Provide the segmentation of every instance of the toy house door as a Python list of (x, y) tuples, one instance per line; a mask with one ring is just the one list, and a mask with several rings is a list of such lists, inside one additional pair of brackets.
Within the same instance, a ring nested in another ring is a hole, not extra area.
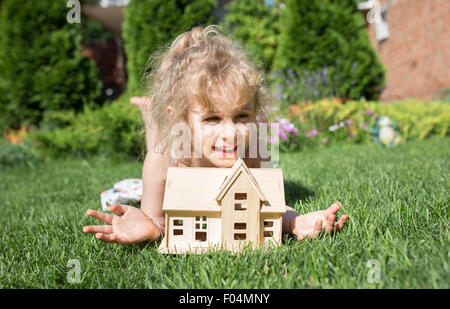
[(226, 249), (237, 251), (246, 245), (251, 242), (254, 249), (259, 246), (260, 233), (259, 222), (260, 200), (258, 195), (249, 182), (246, 176), (240, 173), (225, 195), (222, 201), (222, 242)]

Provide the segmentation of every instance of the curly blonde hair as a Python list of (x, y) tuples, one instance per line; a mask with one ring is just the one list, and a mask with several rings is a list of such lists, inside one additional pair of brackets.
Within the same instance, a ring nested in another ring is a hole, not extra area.
[[(251, 63), (241, 45), (223, 35), (219, 27), (215, 25), (211, 25), (205, 28), (198, 26), (178, 36), (172, 43), (169, 48), (155, 53), (151, 56), (147, 65), (151, 68), (150, 72), (146, 77), (151, 99), (144, 107), (144, 115), (147, 128), (156, 128), (155, 140), (161, 145), (160, 151), (165, 152), (175, 138), (170, 133), (173, 122), (184, 121), (189, 122), (189, 113), (193, 102), (197, 102), (209, 111), (215, 111), (214, 105), (213, 94), (219, 90), (226, 96), (227, 104), (241, 106), (253, 99), (256, 118), (258, 122), (266, 122), (269, 107), (272, 103), (273, 97), (265, 82), (264, 74)], [(169, 121), (166, 109), (170, 105), (173, 112)]]

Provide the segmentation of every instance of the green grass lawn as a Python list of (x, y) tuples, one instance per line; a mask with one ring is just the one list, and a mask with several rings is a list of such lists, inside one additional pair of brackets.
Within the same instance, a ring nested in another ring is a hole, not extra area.
[[(246, 252), (235, 256), (227, 252), (181, 256), (160, 255), (155, 244), (145, 246), (105, 244), (82, 232), (82, 226), (97, 223), (85, 215), (86, 208), (100, 209), (100, 193), (122, 179), (141, 176), (141, 163), (136, 161), (100, 158), (56, 160), (33, 167), (0, 167), (0, 288), (338, 288), (450, 288), (448, 219), (450, 167), (450, 139), (433, 138), (425, 141), (412, 142), (389, 149), (374, 145), (348, 145), (317, 151), (281, 154), (280, 163), (284, 173), (287, 204), (303, 213), (324, 208), (339, 199), (344, 207), (340, 212), (350, 214), (348, 224), (342, 232), (301, 242), (286, 238), (283, 246), (265, 251)], [(81, 271), (81, 283), (68, 283), (67, 276), (74, 266), (67, 263), (73, 259), (79, 260)]]

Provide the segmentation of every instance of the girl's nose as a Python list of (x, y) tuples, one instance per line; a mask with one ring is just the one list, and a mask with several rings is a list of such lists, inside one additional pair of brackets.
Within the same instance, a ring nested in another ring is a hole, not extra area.
[(221, 138), (224, 142), (229, 144), (231, 143), (235, 143), (235, 141), (237, 134), (237, 129), (235, 125), (236, 124), (226, 123), (225, 123), (221, 129)]

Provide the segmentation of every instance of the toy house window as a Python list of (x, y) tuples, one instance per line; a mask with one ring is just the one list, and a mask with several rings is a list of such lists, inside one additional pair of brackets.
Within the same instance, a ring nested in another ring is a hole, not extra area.
[(235, 233), (234, 236), (234, 240), (246, 240), (246, 234), (244, 233)]
[(247, 193), (235, 193), (235, 202), (234, 207), (235, 211), (243, 211), (247, 210)]
[(245, 203), (235, 203), (235, 211), (243, 211), (247, 210), (247, 204)]
[(173, 236), (182, 236), (184, 233), (184, 220), (180, 219), (173, 219), (172, 224), (172, 232)]
[(247, 193), (235, 193), (235, 200), (247, 200)]
[(266, 220), (265, 219), (264, 224), (265, 229), (267, 226), (267, 228), (272, 227), (273, 227), (273, 221), (270, 221)]
[(269, 238), (273, 236), (273, 231), (264, 231), (264, 236), (265, 238)]
[(234, 223), (234, 240), (246, 240), (246, 223), (244, 222), (238, 222)]
[(246, 223), (234, 223), (234, 229), (237, 230), (245, 230), (246, 228)]
[(264, 237), (267, 238), (272, 237), (274, 232), (273, 233), (274, 221), (272, 220), (265, 220), (264, 223)]
[(203, 242), (207, 241), (207, 217), (205, 216), (196, 216), (195, 221), (195, 230), (194, 228), (195, 234), (195, 241), (199, 242)]

